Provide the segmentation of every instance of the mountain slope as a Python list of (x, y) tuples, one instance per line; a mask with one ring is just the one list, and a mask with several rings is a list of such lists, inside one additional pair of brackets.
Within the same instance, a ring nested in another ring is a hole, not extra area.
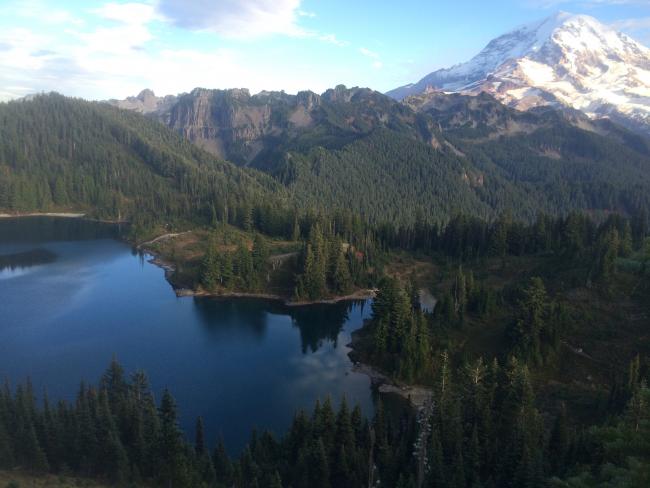
[(430, 116), (440, 125), (447, 140), (460, 150), (483, 178), (486, 190), (497, 181), (508, 182), (496, 194), (508, 190), (501, 198), (505, 200), (510, 193), (520, 192), (521, 201), (512, 200), (509, 205), (524, 206), (517, 211), (542, 211), (550, 213), (562, 213), (575, 209), (632, 212), (640, 208), (648, 208), (650, 200), (647, 190), (650, 186), (650, 140), (605, 120), (593, 121), (579, 113), (542, 109), (521, 112), (504, 106), (486, 93), (477, 96), (429, 94), (411, 98), (406, 101)]
[(179, 217), (198, 218), (212, 211), (213, 206), (236, 208), (262, 200), (273, 201), (283, 198), (282, 187), (263, 174), (242, 169), (213, 157), (165, 127), (136, 113), (117, 109), (106, 105), (51, 94), (35, 97), (30, 101), (20, 101), (0, 104), (0, 209), (14, 211), (41, 210), (71, 208), (88, 210), (97, 215), (114, 218), (146, 215), (158, 219)]
[(534, 219), (539, 211), (560, 215), (578, 208), (603, 214), (612, 211), (633, 212), (648, 204), (650, 192), (650, 154), (646, 140), (610, 122), (592, 120), (577, 111), (540, 109), (523, 112), (507, 107), (487, 94), (472, 97), (429, 92), (400, 102), (372, 90), (339, 86), (320, 95), (304, 92), (294, 96), (275, 91), (251, 96), (246, 90), (196, 90), (178, 97), (177, 103), (151, 115), (194, 142), (238, 163), (267, 172), (288, 191), (298, 208), (353, 210), (372, 222), (414, 222), (417, 215), (431, 221), (444, 221), (458, 211), (491, 218), (505, 211), (521, 219)]
[(493, 40), (476, 56), (468, 62), (433, 72), (416, 83), (387, 92), (389, 96), (398, 99), (430, 90), (476, 94), (485, 91), (508, 105), (522, 110), (543, 105), (564, 105), (580, 110), (593, 117), (609, 116), (632, 127), (650, 130), (650, 50), (622, 33), (618, 33), (589, 16), (561, 12), (542, 21), (524, 26)]
[(339, 86), (320, 95), (307, 91), (292, 95), (281, 92), (262, 92), (252, 96), (247, 89), (213, 90), (198, 88), (179, 96), (156, 97), (147, 89), (137, 96), (121, 101), (108, 101), (114, 105), (143, 112), (165, 124), (207, 151), (241, 165), (246, 165), (268, 169), (288, 147), (300, 146), (306, 148), (317, 144), (326, 147), (339, 147), (378, 128), (386, 128), (418, 136), (417, 114), (377, 92), (368, 89)]

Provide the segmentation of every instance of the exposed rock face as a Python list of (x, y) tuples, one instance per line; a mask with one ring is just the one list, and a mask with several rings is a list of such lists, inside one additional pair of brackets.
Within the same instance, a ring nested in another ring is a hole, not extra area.
[(265, 146), (264, 142), (266, 138), (280, 136), (283, 132), (298, 128), (306, 128), (314, 122), (311, 114), (320, 104), (320, 96), (311, 92), (302, 92), (295, 96), (288, 95), (282, 92), (262, 92), (252, 97), (247, 89), (216, 90), (197, 88), (191, 92), (177, 96), (156, 97), (151, 90), (144, 90), (136, 97), (130, 97), (125, 100), (112, 100), (108, 102), (121, 108), (134, 110), (150, 115), (176, 130), (189, 140), (218, 156), (242, 164), (249, 164)]
[(121, 108), (132, 110), (145, 114), (154, 113), (168, 109), (176, 100), (176, 96), (157, 97), (151, 89), (145, 89), (136, 96), (134, 97), (129, 97), (124, 100), (109, 100), (110, 103)]
[(541, 106), (565, 106), (580, 110), (593, 118), (608, 117), (632, 127), (650, 132), (650, 50), (627, 36), (611, 29), (591, 17), (561, 12), (542, 21), (521, 27), (492, 41), (476, 56), (468, 62), (433, 72), (417, 82), (391, 91), (387, 94), (399, 100), (434, 89), (449, 92), (473, 94), (488, 92), (507, 105), (523, 110)]
[[(341, 85), (320, 95), (309, 91), (300, 92), (296, 95), (289, 95), (283, 92), (261, 92), (252, 96), (247, 89), (216, 90), (197, 88), (189, 93), (173, 97), (157, 98), (149, 89), (122, 101), (110, 100), (113, 105), (142, 112), (161, 121), (201, 147), (218, 156), (241, 165), (269, 166), (285, 150), (304, 136), (314, 132), (326, 139), (320, 144), (326, 144), (327, 135), (362, 135), (376, 128), (401, 125), (415, 133), (414, 122), (416, 114), (405, 106), (369, 89), (349, 88)], [(438, 144), (433, 137), (431, 144)]]
[(292, 96), (279, 92), (262, 92), (252, 97), (247, 89), (211, 90), (197, 88), (190, 93), (179, 96), (177, 102), (167, 109), (156, 114), (160, 120), (203, 148), (219, 156), (241, 164), (247, 164), (254, 160), (265, 147), (265, 142), (270, 138), (278, 138), (289, 132), (310, 126), (313, 121), (311, 114), (319, 105), (319, 95), (307, 92)]

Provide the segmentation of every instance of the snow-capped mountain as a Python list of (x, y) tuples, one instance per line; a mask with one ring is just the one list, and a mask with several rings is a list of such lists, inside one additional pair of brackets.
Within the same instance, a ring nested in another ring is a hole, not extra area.
[(561, 12), (538, 22), (523, 26), (490, 42), (480, 53), (468, 62), (433, 72), (414, 84), (406, 85), (387, 93), (398, 100), (430, 90), (470, 93), (488, 92), (504, 103), (522, 110), (541, 105), (562, 104), (582, 111), (593, 117), (609, 116), (628, 125), (650, 130), (650, 50), (626, 35), (618, 32), (589, 16)]

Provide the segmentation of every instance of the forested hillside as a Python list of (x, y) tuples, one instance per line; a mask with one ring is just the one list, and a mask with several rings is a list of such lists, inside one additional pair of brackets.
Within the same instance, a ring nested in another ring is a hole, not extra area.
[(489, 96), (465, 97), (438, 94), (427, 103), (410, 103), (418, 115), (412, 119), (420, 131), (408, 131), (391, 127), (376, 128), (337, 148), (320, 146), (290, 150), (273, 174), (288, 185), (299, 201), (316, 206), (319, 202), (335, 207), (355, 209), (372, 222), (414, 222), (416, 216), (423, 215), (430, 221), (445, 221), (455, 213), (464, 212), (491, 219), (506, 211), (519, 219), (532, 221), (539, 211), (560, 216), (576, 209), (603, 214), (610, 212), (633, 213), (650, 205), (650, 147), (647, 140), (612, 124), (593, 124), (584, 117), (552, 111), (521, 113), (502, 105)]
[[(0, 105), (0, 208), (12, 211), (64, 209), (83, 209), (101, 217), (130, 218), (134, 212), (164, 220), (182, 218), (205, 223), (215, 219), (240, 225), (263, 204), (279, 210), (282, 199), (306, 212), (343, 209), (357, 213), (367, 222), (415, 222), (416, 218), (443, 222), (460, 212), (491, 219), (507, 211), (518, 219), (533, 220), (539, 211), (561, 215), (575, 209), (604, 214), (612, 212), (634, 213), (650, 204), (650, 143), (610, 123), (592, 123), (582, 117), (552, 111), (519, 113), (486, 96), (426, 95), (400, 103), (373, 91), (338, 87), (320, 96), (304, 93), (297, 96), (269, 93), (252, 96), (243, 93), (203, 91), (182, 96), (168, 115), (174, 117), (170, 125), (189, 138), (193, 132), (181, 124), (182, 114), (209, 118), (229, 115), (240, 125), (203, 131), (204, 136), (229, 137), (228, 153), (239, 162), (263, 170), (240, 169), (205, 152), (162, 125), (139, 114), (101, 104), (69, 99), (55, 94)], [(269, 126), (255, 124), (255, 115), (267, 117)]]
[[(647, 209), (650, 202), (648, 188), (650, 181), (650, 141), (606, 120), (592, 121), (582, 114), (568, 110), (563, 112), (547, 109), (523, 112), (506, 107), (487, 94), (476, 96), (430, 94), (407, 99), (406, 103), (431, 117), (440, 126), (448, 141), (461, 150), (483, 180), (476, 190), (483, 198), (496, 203), (504, 210), (520, 205), (519, 200), (525, 194), (521, 217), (531, 220), (537, 211), (563, 215), (573, 209), (616, 211), (631, 213), (643, 208)], [(496, 190), (501, 185), (506, 194)]]
[(414, 222), (418, 214), (430, 221), (446, 221), (456, 212), (466, 212), (490, 219), (504, 212), (530, 222), (539, 211), (561, 215), (575, 209), (604, 214), (614, 211), (632, 214), (650, 202), (650, 146), (647, 140), (607, 121), (592, 121), (579, 112), (545, 109), (522, 112), (506, 107), (489, 95), (469, 96), (427, 93), (398, 102), (372, 90), (339, 86), (320, 95), (306, 91), (293, 96), (278, 91), (250, 95), (247, 90), (194, 90), (150, 115), (199, 145), (233, 162), (269, 173), (289, 189), (299, 206), (313, 209), (334, 208), (355, 211), (371, 222)]
[(140, 115), (101, 104), (51, 94), (36, 97), (32, 100), (0, 104), (0, 210), (13, 212), (61, 209), (83, 210), (100, 217), (131, 219), (137, 214), (139, 218), (173, 219), (180, 218), (195, 220), (215, 212), (229, 220), (241, 219), (241, 209), (254, 206), (255, 202), (281, 202), (283, 194), (282, 188), (265, 175), (238, 168), (203, 151), (165, 127)]

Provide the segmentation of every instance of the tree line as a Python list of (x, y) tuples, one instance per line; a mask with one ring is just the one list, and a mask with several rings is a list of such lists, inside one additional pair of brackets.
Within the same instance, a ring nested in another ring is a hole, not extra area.
[(160, 402), (156, 402), (143, 372), (136, 372), (129, 378), (114, 359), (96, 386), (81, 384), (76, 400), (71, 404), (61, 401), (51, 404), (46, 395), (39, 403), (29, 382), (12, 390), (6, 385), (0, 395), (0, 469), (21, 469), (34, 473), (63, 473), (98, 479), (115, 485), (193, 487), (350, 488), (370, 486), (469, 488), (476, 487), (575, 487), (644, 486), (650, 481), (650, 391), (645, 380), (648, 364), (635, 357), (621, 387), (613, 392), (610, 422), (585, 429), (572, 423), (565, 404), (559, 404), (549, 425), (538, 410), (528, 367), (513, 356), (507, 362), (476, 360), (453, 367), (445, 351), (433, 358), (434, 379), (430, 404), (417, 417), (405, 411), (400, 415), (390, 415), (379, 401), (373, 421), (365, 418), (358, 406), (350, 409), (344, 398), (336, 410), (329, 399), (317, 403), (311, 413), (297, 412), (288, 431), (278, 439), (271, 432), (252, 433), (249, 443), (237, 458), (230, 458), (221, 440), (210, 450), (201, 418), (197, 419), (193, 444), (178, 428), (176, 403), (168, 389), (163, 392)]
[(597, 220), (585, 213), (573, 212), (565, 216), (554, 217), (540, 213), (532, 223), (513, 219), (507, 213), (492, 221), (465, 214), (458, 214), (444, 223), (429, 223), (421, 215), (413, 225), (382, 224), (376, 228), (376, 239), (384, 248), (428, 252), (439, 252), (450, 257), (466, 261), (488, 257), (518, 256), (536, 254), (551, 253), (571, 259), (583, 256), (585, 251), (592, 250), (610, 238), (606, 234), (616, 231), (621, 255), (627, 255), (635, 247), (639, 247), (648, 233), (648, 214), (642, 209), (627, 218), (619, 214), (612, 214), (605, 219)]

